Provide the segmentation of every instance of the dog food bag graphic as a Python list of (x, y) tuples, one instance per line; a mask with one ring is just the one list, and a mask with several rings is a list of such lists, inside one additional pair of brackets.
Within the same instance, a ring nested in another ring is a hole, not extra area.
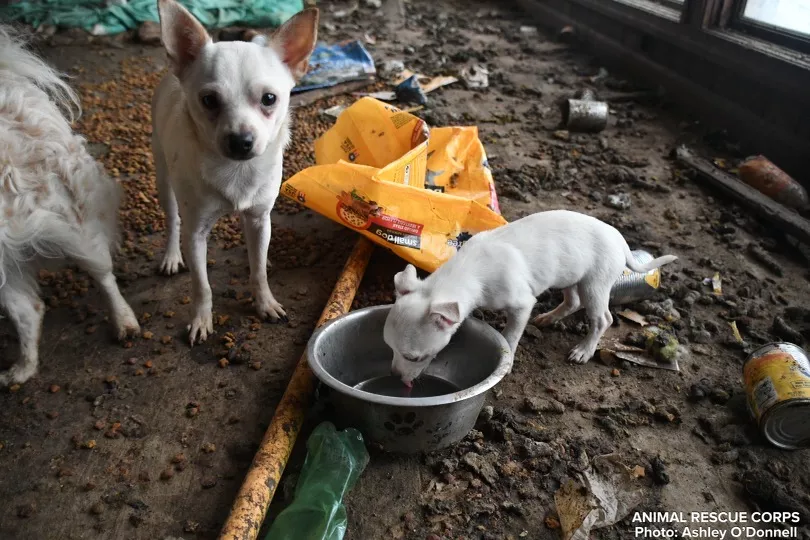
[(450, 127), (429, 129), (421, 119), (373, 98), (362, 98), (342, 113), (334, 126), (315, 142), (316, 166), (302, 170), (283, 184), (282, 194), (362, 234), (420, 268), (432, 272), (452, 256), (475, 233), (496, 228), (506, 223), (500, 214), (491, 173), (475, 127)]

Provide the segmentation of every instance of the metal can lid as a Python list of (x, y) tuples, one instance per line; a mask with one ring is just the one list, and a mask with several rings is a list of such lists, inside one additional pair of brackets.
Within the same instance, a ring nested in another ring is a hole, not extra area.
[(787, 352), (794, 355), (798, 355), (806, 357), (807, 353), (800, 347), (790, 342), (769, 342), (758, 347), (751, 351), (745, 360), (744, 365), (748, 363), (751, 360), (762, 355), (766, 351), (777, 349)]
[(762, 421), (761, 426), (763, 434), (769, 442), (782, 449), (792, 450), (810, 446), (810, 399), (795, 399), (774, 405), (766, 414)]

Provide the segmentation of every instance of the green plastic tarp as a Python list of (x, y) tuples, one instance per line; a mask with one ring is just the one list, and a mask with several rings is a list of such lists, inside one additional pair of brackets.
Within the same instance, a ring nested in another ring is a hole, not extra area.
[[(157, 0), (46, 0), (24, 1), (0, 7), (0, 20), (24, 23), (37, 27), (43, 24), (48, 24), (63, 28), (82, 28), (95, 35), (110, 35), (137, 28), (141, 23), (148, 21), (158, 22)], [(303, 9), (303, 0), (179, 0), (189, 11), (208, 28), (220, 28), (230, 26), (273, 27), (278, 26)]]

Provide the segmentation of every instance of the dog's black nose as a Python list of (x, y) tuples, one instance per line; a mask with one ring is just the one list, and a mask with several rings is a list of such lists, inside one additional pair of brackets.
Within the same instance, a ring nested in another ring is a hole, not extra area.
[(250, 157), (254, 142), (254, 136), (250, 133), (246, 133), (242, 134), (230, 134), (227, 141), (229, 154), (235, 159), (245, 159)]

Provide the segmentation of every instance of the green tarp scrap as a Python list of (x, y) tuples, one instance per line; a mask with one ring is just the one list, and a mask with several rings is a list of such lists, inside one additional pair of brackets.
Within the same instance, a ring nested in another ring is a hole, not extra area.
[[(110, 35), (136, 28), (146, 21), (158, 22), (157, 0), (41, 0), (33, 1), (26, 0), (6, 6), (0, 6), (0, 20), (24, 23), (37, 27), (47, 24), (63, 28), (82, 28), (94, 35)], [(303, 9), (303, 0), (179, 0), (189, 11), (208, 28), (220, 28), (230, 26), (270, 27), (278, 26)]]

